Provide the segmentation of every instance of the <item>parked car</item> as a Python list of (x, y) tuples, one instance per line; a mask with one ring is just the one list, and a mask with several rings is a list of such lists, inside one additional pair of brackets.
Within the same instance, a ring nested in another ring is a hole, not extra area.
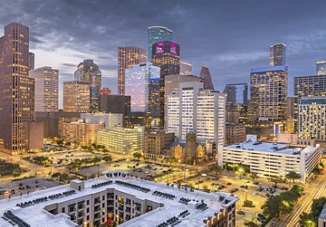
[(258, 185), (261, 183), (255, 181), (254, 183), (253, 181), (253, 184)]
[(228, 182), (227, 184), (228, 186), (232, 185), (232, 183)]
[(245, 212), (240, 210), (239, 211), (238, 209), (237, 214), (241, 215), (245, 215)]

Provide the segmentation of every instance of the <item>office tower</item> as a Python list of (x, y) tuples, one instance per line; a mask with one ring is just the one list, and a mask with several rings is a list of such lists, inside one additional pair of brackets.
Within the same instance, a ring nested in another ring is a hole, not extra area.
[(80, 81), (67, 81), (69, 82), (64, 82), (63, 97), (63, 110), (66, 112), (89, 112), (90, 108), (90, 87), (89, 83)]
[(225, 131), (226, 117), (225, 119), (226, 111), (226, 94), (222, 93), (212, 90), (203, 90), (198, 93), (197, 100), (197, 129), (196, 127), (197, 141), (204, 143), (214, 142), (218, 146), (224, 146), (225, 142)]
[(50, 68), (46, 66), (39, 68), (35, 69), (29, 72), (29, 76), (35, 80), (35, 112), (54, 112), (58, 111), (58, 90), (59, 70)]
[(253, 114), (256, 120), (261, 121), (276, 121), (285, 120), (286, 116), (287, 97), (288, 91), (287, 85), (288, 83), (288, 67), (281, 65), (279, 66), (257, 68), (251, 69), (250, 81), (251, 83), (251, 103)]
[(105, 94), (101, 94), (100, 96), (99, 103), (99, 108), (100, 112), (111, 113), (122, 114), (123, 116), (123, 124), (125, 127), (127, 123), (130, 116), (131, 110), (131, 97), (129, 96), (116, 95), (108, 94), (110, 95)]
[(183, 75), (192, 75), (192, 65), (190, 63), (184, 62), (180, 62), (180, 74)]
[(28, 76), (28, 64), (29, 42), (29, 28), (19, 23), (10, 23), (4, 27), (4, 36), (0, 38), (0, 112), (0, 149), (11, 154), (18, 154), (28, 150), (28, 146), (29, 142), (28, 137), (28, 128), (29, 122), (33, 120), (34, 116), (34, 79), (29, 77)]
[(154, 130), (147, 132), (145, 132), (144, 141), (144, 148), (145, 156), (150, 158), (154, 157), (158, 157), (159, 155), (163, 155), (167, 152), (165, 152), (174, 141), (175, 137), (174, 133), (167, 133), (163, 130), (159, 129), (160, 130)]
[(101, 72), (97, 64), (96, 64), (90, 59), (86, 59), (77, 66), (77, 69), (74, 74), (74, 80), (77, 81), (85, 82), (89, 84), (89, 90), (90, 88), (89, 97), (90, 109), (89, 111), (93, 112), (97, 112), (98, 110), (98, 99), (100, 94), (102, 77)]
[(248, 103), (248, 84), (246, 83), (236, 83), (234, 84), (226, 84), (224, 91), (227, 95), (227, 103), (236, 104), (242, 104), (247, 105)]
[(298, 130), (298, 104), (301, 98), (301, 97), (308, 96), (326, 96), (326, 75), (316, 75), (312, 76), (300, 76), (294, 77), (294, 118), (295, 130)]
[(282, 43), (276, 43), (270, 46), (270, 66), (274, 66), (285, 65), (286, 63), (286, 45)]
[(211, 76), (209, 70), (207, 66), (202, 66), (200, 73), (200, 78), (202, 78), (204, 83), (204, 89), (207, 89), (214, 90), (214, 84), (213, 84)]
[(153, 44), (155, 43), (169, 41), (167, 42), (172, 42), (172, 30), (162, 26), (150, 26), (152, 27), (148, 27), (148, 61), (151, 62), (152, 60), (152, 52)]
[(315, 139), (318, 141), (326, 142), (326, 96), (321, 96), (317, 97), (312, 96), (308, 97), (301, 97), (299, 102), (298, 129), (299, 139)]
[(153, 44), (152, 57), (152, 61), (153, 65), (161, 67), (160, 68), (160, 120), (161, 118), (160, 126), (164, 127), (164, 104), (165, 82), (165, 76), (168, 75), (175, 74), (179, 74), (180, 70), (180, 49), (178, 44), (171, 42), (161, 42)]
[(231, 144), (240, 143), (246, 141), (246, 129), (244, 125), (232, 124), (226, 124), (226, 140), (225, 144), (227, 145)]
[(326, 60), (320, 60), (316, 62), (316, 75), (326, 75)]
[(118, 47), (118, 94), (121, 95), (125, 95), (125, 70), (129, 68), (134, 65), (146, 62), (146, 50), (136, 47)]
[(31, 52), (29, 52), (28, 55), (28, 65), (29, 71), (34, 70), (35, 66), (35, 54)]
[(100, 124), (104, 125), (105, 128), (112, 128), (119, 127), (123, 127), (123, 114), (111, 113), (81, 113), (80, 118), (84, 122), (88, 124)]
[(159, 106), (160, 84), (160, 67), (154, 66), (150, 63), (145, 63), (143, 64), (135, 65), (125, 71), (125, 94), (131, 97), (131, 111), (136, 112), (151, 112), (152, 115), (159, 117), (160, 110)]

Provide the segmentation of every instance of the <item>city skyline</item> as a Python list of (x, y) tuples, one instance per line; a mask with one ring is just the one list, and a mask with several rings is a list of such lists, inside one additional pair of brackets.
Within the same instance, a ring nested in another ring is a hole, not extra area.
[[(284, 6), (284, 1), (264, 2), (253, 1), (239, 4), (239, 8), (232, 9), (234, 3), (208, 1), (204, 4), (193, 2), (179, 1), (172, 6), (168, 1), (157, 3), (136, 4), (131, 1), (126, 1), (122, 4), (114, 1), (108, 2), (79, 3), (75, 4), (71, 1), (40, 1), (34, 0), (34, 4), (25, 2), (1, 0), (0, 19), (0, 27), (14, 21), (20, 22), (30, 27), (31, 37), (31, 51), (35, 53), (35, 67), (49, 66), (60, 69), (60, 94), (62, 94), (62, 82), (71, 80), (76, 64), (85, 59), (93, 59), (103, 71), (103, 86), (110, 87), (113, 93), (117, 93), (117, 48), (126, 44), (136, 46), (147, 49), (147, 28), (154, 25), (160, 25), (172, 29), (174, 33), (173, 41), (181, 44), (181, 59), (193, 64), (194, 74), (198, 76), (201, 65), (206, 65), (210, 68), (214, 85), (221, 91), (226, 83), (243, 82), (249, 82), (249, 68), (267, 66), (269, 59), (269, 46), (277, 42), (284, 42), (287, 46), (287, 62), (289, 66), (289, 82), (296, 75), (311, 75), (315, 73), (315, 61), (326, 58), (323, 52), (326, 48), (322, 41), (326, 28), (321, 22), (324, 20), (322, 6), (326, 4), (319, 0), (305, 5), (305, 1), (296, 1), (296, 5), (290, 9)], [(273, 20), (262, 15), (273, 10)], [(129, 14), (122, 17), (120, 13), (127, 10)], [(234, 10), (231, 17), (227, 14), (230, 9)], [(88, 11), (97, 12), (96, 16)], [(293, 94), (291, 86), (289, 94)], [(102, 16), (99, 21), (98, 15)]]

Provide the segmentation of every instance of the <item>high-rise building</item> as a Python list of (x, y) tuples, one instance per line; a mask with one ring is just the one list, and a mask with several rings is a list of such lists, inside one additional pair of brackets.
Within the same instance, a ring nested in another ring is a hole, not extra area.
[(148, 27), (148, 61), (151, 62), (152, 60), (152, 52), (153, 44), (155, 43), (169, 41), (167, 42), (172, 42), (172, 30), (162, 26), (150, 26), (152, 27)]
[(226, 140), (225, 144), (229, 145), (230, 144), (240, 143), (245, 141), (246, 139), (246, 130), (244, 125), (234, 124), (226, 124)]
[(129, 119), (131, 111), (131, 96), (117, 95), (108, 94), (110, 95), (102, 94), (100, 95), (99, 104), (99, 108), (100, 112), (111, 113), (122, 114), (123, 116), (123, 124), (125, 127)]
[(236, 104), (242, 104), (247, 105), (248, 103), (248, 84), (246, 83), (236, 83), (234, 84), (228, 84), (225, 86), (224, 93), (228, 94), (227, 95), (227, 103)]
[(90, 59), (86, 59), (77, 66), (77, 69), (74, 74), (74, 80), (88, 83), (90, 91), (89, 94), (90, 111), (93, 112), (97, 112), (98, 110), (98, 99), (100, 94), (101, 88), (101, 83), (102, 77), (101, 72), (97, 64), (96, 64)]
[(310, 96), (326, 96), (326, 75), (316, 75), (312, 76), (300, 76), (294, 77), (294, 118), (295, 130), (298, 130), (298, 104), (300, 101), (301, 97)]
[(183, 75), (192, 75), (192, 64), (186, 62), (182, 62), (181, 60), (180, 65), (180, 74)]
[(67, 81), (69, 82), (64, 82), (63, 97), (63, 110), (66, 112), (89, 112), (90, 108), (90, 87), (89, 83), (80, 81)]
[(191, 132), (197, 134), (197, 141), (203, 143), (214, 142), (219, 145), (224, 145), (225, 127), (225, 113), (226, 95), (212, 90), (203, 90), (203, 83), (198, 81), (194, 81), (192, 82), (188, 82), (180, 83), (178, 92), (167, 95), (167, 108), (165, 130), (168, 132), (174, 132), (180, 143), (181, 141), (183, 144), (186, 140), (186, 135)]
[(159, 117), (160, 111), (159, 101), (160, 93), (160, 67), (154, 66), (150, 63), (142, 63), (144, 64), (135, 65), (125, 71), (125, 94), (131, 97), (131, 111), (136, 112), (149, 112), (153, 115)]
[(207, 89), (214, 90), (214, 84), (213, 84), (211, 76), (209, 70), (207, 66), (202, 66), (200, 73), (200, 78), (202, 78), (204, 83), (204, 89)]
[(299, 104), (298, 126), (299, 139), (315, 139), (318, 141), (326, 142), (326, 96), (322, 96), (316, 97), (313, 96), (309, 97), (301, 97)]
[(276, 43), (270, 46), (270, 66), (274, 66), (285, 65), (286, 63), (286, 45), (283, 43)]
[(53, 69), (50, 67), (45, 66), (45, 67), (38, 68), (33, 70), (28, 73), (30, 77), (35, 79), (35, 112), (54, 112), (58, 111), (58, 90), (59, 70), (55, 69)]
[(35, 54), (33, 52), (29, 52), (28, 55), (28, 63), (29, 71), (34, 70), (35, 66)]
[(0, 122), (0, 150), (13, 154), (18, 154), (26, 151), (29, 149), (28, 128), (29, 122), (33, 120), (34, 116), (34, 79), (27, 76), (28, 75), (29, 32), (29, 28), (19, 23), (10, 23), (4, 27), (4, 36), (0, 38)]
[(164, 124), (164, 105), (165, 83), (165, 76), (168, 75), (175, 74), (179, 74), (180, 70), (180, 49), (178, 44), (171, 42), (158, 42), (160, 43), (155, 43), (153, 44), (152, 55), (152, 59), (153, 65), (161, 67), (160, 68), (160, 117), (161, 121), (160, 124), (163, 128)]
[(257, 68), (251, 69), (250, 81), (251, 83), (251, 102), (253, 114), (258, 121), (276, 121), (285, 120), (286, 116), (287, 97), (288, 91), (287, 84), (288, 86), (288, 67), (282, 65), (278, 66)]
[(320, 60), (316, 62), (316, 75), (326, 75), (326, 60)]
[(147, 57), (146, 56), (146, 50), (143, 49), (138, 47), (119, 47), (118, 50), (118, 94), (121, 95), (125, 95), (125, 70), (135, 65), (146, 62)]

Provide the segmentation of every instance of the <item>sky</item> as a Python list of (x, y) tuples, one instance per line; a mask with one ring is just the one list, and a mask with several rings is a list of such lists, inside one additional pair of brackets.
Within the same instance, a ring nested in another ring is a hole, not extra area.
[(194, 0), (0, 0), (0, 35), (3, 35), (3, 27), (10, 22), (20, 22), (30, 27), (30, 51), (35, 53), (35, 67), (50, 66), (60, 70), (60, 105), (62, 105), (62, 82), (72, 80), (77, 65), (84, 59), (93, 59), (99, 66), (102, 72), (102, 86), (109, 87), (115, 94), (117, 90), (117, 47), (122, 46), (137, 46), (147, 49), (147, 27), (155, 25), (165, 26), (173, 30), (173, 41), (180, 44), (181, 60), (193, 64), (193, 75), (198, 75), (202, 65), (208, 65), (216, 89), (222, 91), (227, 83), (249, 82), (250, 68), (269, 66), (269, 46), (274, 43), (281, 42), (285, 43), (287, 47), (287, 64), (289, 68), (289, 95), (293, 95), (293, 76), (304, 75), (315, 75), (315, 60), (326, 59), (326, 18), (325, 14), (326, 0)]

